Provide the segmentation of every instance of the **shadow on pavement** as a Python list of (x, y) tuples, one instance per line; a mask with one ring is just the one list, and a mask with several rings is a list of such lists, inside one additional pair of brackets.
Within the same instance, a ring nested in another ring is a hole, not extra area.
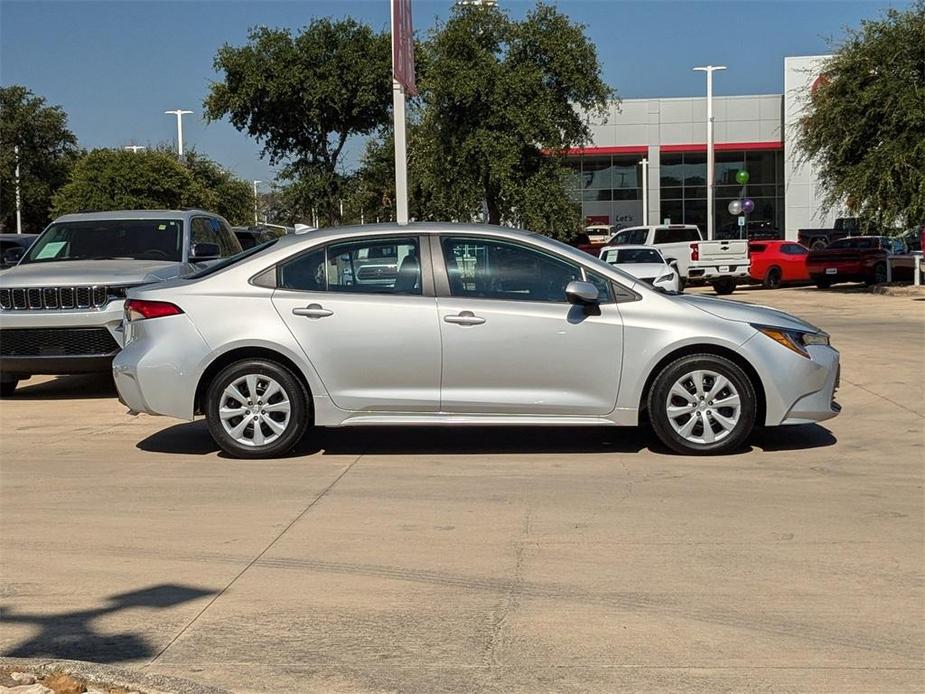
[(12, 397), (4, 399), (5, 402), (14, 402), (18, 400), (53, 400), (115, 398), (117, 393), (111, 374), (107, 373), (96, 373), (53, 377), (48, 380), (32, 380), (21, 382)]
[(7, 651), (4, 655), (14, 657), (42, 657), (79, 660), (103, 663), (115, 663), (153, 656), (156, 649), (141, 635), (130, 632), (107, 634), (97, 631), (94, 622), (101, 617), (133, 608), (162, 609), (172, 607), (213, 594), (217, 591), (170, 584), (163, 584), (131, 592), (110, 596), (100, 608), (53, 614), (37, 614), (17, 613), (4, 607), (0, 621), (9, 624), (13, 623), (30, 625), (39, 631), (36, 635)]
[[(656, 438), (650, 427), (475, 427), (471, 426), (417, 427), (383, 427), (318, 428), (311, 431), (288, 457), (298, 457), (316, 454), (337, 455), (473, 454), (484, 453), (636, 453), (646, 450), (661, 454), (671, 454)], [(219, 451), (202, 419), (195, 422), (174, 425), (148, 436), (137, 444), (138, 449), (149, 452), (183, 455), (206, 455)], [(818, 425), (813, 424), (756, 430), (745, 449), (734, 453), (749, 452), (753, 447), (766, 451), (778, 451), (808, 449), (834, 445), (838, 441), (828, 430)]]

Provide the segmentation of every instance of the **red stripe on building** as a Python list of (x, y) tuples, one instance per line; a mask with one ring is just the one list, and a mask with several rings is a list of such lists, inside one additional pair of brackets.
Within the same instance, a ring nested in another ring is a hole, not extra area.
[[(765, 142), (735, 142), (715, 143), (714, 146), (715, 151), (739, 151), (768, 150), (783, 150), (783, 141), (767, 141)], [(707, 147), (705, 143), (697, 144), (681, 144), (661, 145), (660, 151), (666, 153), (697, 152), (706, 152)]]
[[(569, 148), (562, 153), (569, 156), (604, 155), (644, 155), (648, 153), (648, 146), (614, 146), (610, 147), (600, 146)], [(543, 153), (549, 153), (548, 150)]]

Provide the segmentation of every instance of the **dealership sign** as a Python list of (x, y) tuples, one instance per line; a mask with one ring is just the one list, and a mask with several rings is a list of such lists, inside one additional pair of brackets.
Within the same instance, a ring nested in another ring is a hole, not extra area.
[(411, 0), (392, 0), (392, 27), (393, 77), (403, 88), (407, 94), (416, 95), (414, 47), (411, 6)]

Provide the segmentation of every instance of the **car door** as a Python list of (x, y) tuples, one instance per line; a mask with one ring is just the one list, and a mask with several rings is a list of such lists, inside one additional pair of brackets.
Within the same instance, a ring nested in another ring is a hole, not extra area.
[(806, 263), (809, 251), (804, 246), (794, 243), (788, 243), (781, 246), (781, 251), (784, 268), (783, 279), (786, 281), (807, 281), (809, 277)]
[(441, 355), (440, 338), (429, 257), (416, 236), (369, 236), (338, 241), (300, 254), (278, 265), (277, 284), (272, 303), (316, 370), (335, 406), (347, 411), (438, 411)]
[[(435, 238), (433, 254), (437, 263), (437, 302), (443, 345), (441, 410), (453, 413), (488, 413), (576, 415), (603, 415), (612, 411), (616, 402), (622, 359), (623, 326), (609, 280), (597, 275), (586, 274), (578, 264), (539, 247), (500, 238), (464, 235)], [(594, 282), (602, 293), (601, 306), (588, 309), (567, 303), (565, 292), (567, 283), (585, 277)]]

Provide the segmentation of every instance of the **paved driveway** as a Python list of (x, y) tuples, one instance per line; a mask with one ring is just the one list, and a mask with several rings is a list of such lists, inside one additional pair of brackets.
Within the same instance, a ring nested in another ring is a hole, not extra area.
[(138, 667), (242, 691), (440, 692), (445, 691), (881, 691), (920, 691), (925, 686), (923, 440), (925, 436), (925, 304), (921, 300), (811, 290), (738, 291), (733, 298), (766, 303), (797, 313), (828, 330), (843, 353), (842, 416), (828, 423), (756, 434), (747, 452), (725, 457), (685, 458), (667, 454), (648, 432), (631, 430), (391, 429), (327, 431), (303, 446), (298, 457), (274, 461), (235, 461), (218, 456), (203, 424), (124, 415), (104, 378), (33, 379), (0, 406), (0, 555), (2, 559), (0, 654), (87, 659)]

